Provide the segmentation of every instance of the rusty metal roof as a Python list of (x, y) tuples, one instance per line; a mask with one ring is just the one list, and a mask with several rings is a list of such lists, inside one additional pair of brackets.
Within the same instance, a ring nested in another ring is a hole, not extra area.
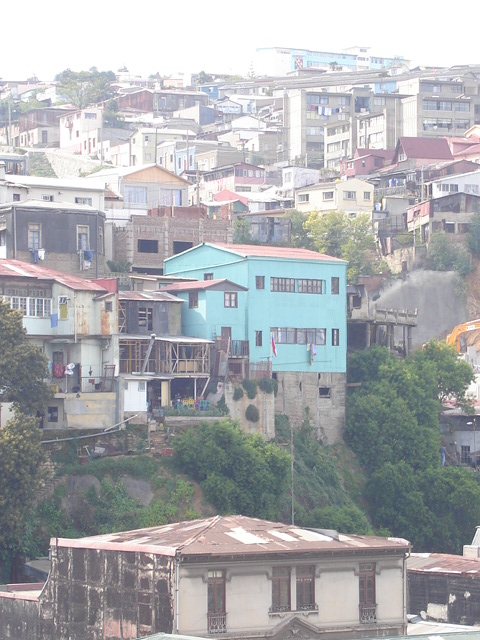
[(141, 301), (158, 301), (183, 303), (183, 300), (179, 299), (162, 288), (161, 290), (134, 291), (124, 290), (120, 290), (118, 293), (120, 300)]
[(470, 558), (462, 556), (450, 554), (432, 553), (412, 553), (407, 561), (407, 567), (408, 571), (423, 573), (456, 574), (461, 574), (476, 575), (480, 577), (480, 558)]
[(250, 245), (234, 244), (212, 243), (205, 243), (205, 245), (215, 247), (247, 257), (259, 257), (304, 260), (327, 261), (337, 262), (346, 264), (346, 261), (314, 251), (300, 248), (282, 247), (267, 245)]
[(106, 289), (93, 281), (50, 269), (44, 267), (38, 264), (28, 263), (16, 260), (4, 259), (0, 259), (0, 277), (17, 277), (55, 281), (73, 290), (81, 290), (105, 293)]
[(355, 535), (345, 535), (313, 529), (302, 528), (297, 526), (242, 516), (215, 516), (210, 518), (170, 524), (151, 528), (96, 536), (78, 539), (51, 539), (52, 546), (152, 553), (160, 555), (188, 557), (195, 556), (215, 557), (295, 553), (324, 554), (354, 552), (364, 554), (380, 552), (406, 553), (410, 547), (409, 542), (403, 539)]

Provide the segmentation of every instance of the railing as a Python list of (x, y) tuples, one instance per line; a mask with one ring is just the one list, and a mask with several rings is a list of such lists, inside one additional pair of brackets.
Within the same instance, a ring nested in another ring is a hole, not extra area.
[(269, 360), (258, 362), (249, 362), (249, 377), (257, 379), (264, 378), (272, 376), (272, 363)]
[(226, 613), (208, 613), (208, 633), (213, 635), (214, 634), (221, 634), (227, 632), (226, 623)]
[(249, 342), (246, 340), (233, 340), (218, 338), (216, 341), (216, 345), (217, 349), (228, 353), (229, 357), (249, 357)]
[(376, 604), (371, 605), (359, 605), (359, 618), (361, 624), (373, 624), (377, 622), (376, 613)]
[(113, 381), (110, 379), (106, 380), (102, 377), (96, 377), (92, 376), (86, 377), (82, 377), (78, 382), (78, 378), (72, 380), (70, 376), (61, 378), (50, 378), (50, 384), (54, 393), (88, 393), (112, 391), (113, 389)]

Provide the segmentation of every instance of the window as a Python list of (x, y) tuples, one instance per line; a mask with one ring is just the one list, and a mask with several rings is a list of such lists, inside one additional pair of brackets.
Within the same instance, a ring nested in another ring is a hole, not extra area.
[(47, 412), (48, 414), (48, 419), (47, 417), (48, 422), (58, 422), (58, 407), (54, 406), (48, 406)]
[(124, 195), (125, 199), (125, 203), (134, 204), (147, 204), (147, 187), (131, 186), (125, 186)]
[(323, 192), (323, 200), (326, 201), (333, 200), (334, 198), (334, 192), (332, 191), (325, 191), (327, 192)]
[(337, 328), (333, 328), (332, 331), (332, 346), (339, 346), (339, 329)]
[(255, 331), (255, 346), (260, 347), (262, 346), (262, 331), (257, 331), (259, 330)]
[(158, 253), (158, 240), (142, 239), (138, 239), (137, 244), (137, 249), (139, 253)]
[(326, 387), (322, 386), (318, 388), (319, 397), (322, 398), (330, 398), (331, 396), (331, 389), (330, 387)]
[(53, 202), (54, 200), (54, 199), (53, 195), (47, 194), (42, 194), (41, 199), (43, 200), (41, 201), (46, 201)]
[(84, 197), (75, 197), (75, 202), (76, 204), (87, 205), (92, 206), (92, 198)]
[(190, 292), (189, 295), (189, 308), (198, 308), (198, 292)]
[(32, 250), (36, 250), (41, 248), (42, 244), (41, 245), (42, 240), (41, 235), (41, 224), (37, 223), (28, 223), (28, 248)]
[(104, 240), (103, 227), (100, 226), (98, 229), (98, 251), (100, 255), (104, 255)]
[(297, 279), (298, 291), (299, 293), (320, 294), (324, 293), (325, 289), (325, 281), (316, 279)]
[(111, 301), (105, 303), (105, 312), (112, 312), (113, 308), (113, 305)]
[(296, 568), (296, 606), (297, 610), (310, 610), (315, 609), (315, 570), (314, 566), (302, 566)]
[(339, 277), (332, 277), (331, 280), (331, 294), (334, 295), (338, 295), (339, 293)]
[(238, 306), (238, 299), (237, 292), (225, 292), (224, 295), (224, 307), (231, 308), (237, 308)]
[(359, 615), (360, 623), (365, 624), (376, 623), (375, 582), (375, 563), (363, 563), (359, 565)]
[(145, 307), (140, 307), (138, 310), (138, 326), (145, 328), (149, 331), (153, 331), (153, 308)]
[(210, 273), (204, 273), (204, 280), (206, 281), (215, 279), (213, 277), (213, 272), (208, 272)]
[(295, 292), (295, 278), (282, 278), (272, 277), (270, 280), (270, 290), (277, 292)]
[(356, 192), (354, 191), (345, 191), (344, 194), (344, 199), (349, 200), (355, 200), (356, 198)]
[(79, 251), (90, 250), (89, 241), (89, 227), (85, 225), (77, 225), (76, 229), (77, 241), (77, 250)]
[(256, 276), (255, 280), (256, 284), (256, 289), (264, 289), (265, 287), (265, 277), (263, 276)]
[(97, 113), (93, 112), (85, 112), (84, 114), (84, 118), (87, 119), (97, 119)]
[(466, 464), (471, 464), (472, 458), (471, 460), (470, 446), (461, 445), (461, 463)]
[(470, 103), (468, 102), (456, 102), (455, 101), (454, 106), (455, 111), (468, 112), (470, 111)]
[(208, 633), (213, 634), (226, 633), (226, 579), (224, 570), (208, 571)]
[(13, 201), (16, 202), (20, 201), (20, 194), (15, 194), (14, 192), (13, 197)]
[(290, 611), (291, 607), (290, 578), (290, 569), (287, 567), (274, 567), (272, 573), (272, 604), (271, 611), (275, 612)]
[(62, 320), (67, 320), (68, 318), (68, 300), (67, 296), (59, 296), (58, 299), (59, 319)]
[(371, 199), (371, 193), (369, 192), (364, 192), (363, 199), (364, 197), (364, 200), (370, 201)]
[(299, 194), (298, 199), (299, 203), (305, 203), (309, 202), (309, 194)]

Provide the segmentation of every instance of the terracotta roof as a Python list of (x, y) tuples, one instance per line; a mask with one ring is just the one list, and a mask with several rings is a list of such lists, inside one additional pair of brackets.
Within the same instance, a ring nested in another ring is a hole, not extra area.
[(236, 253), (245, 257), (256, 257), (275, 258), (301, 260), (332, 261), (346, 264), (346, 261), (314, 251), (300, 248), (281, 247), (266, 245), (244, 245), (240, 244), (204, 243), (206, 245), (226, 250), (233, 253)]
[(427, 573), (434, 573), (438, 574), (447, 573), (476, 575), (480, 576), (480, 558), (470, 558), (462, 556), (450, 554), (432, 553), (412, 553), (407, 560), (407, 567), (408, 571)]
[(216, 279), (212, 280), (206, 280), (187, 282), (181, 282), (167, 285), (161, 289), (164, 290), (173, 292), (214, 289), (223, 284), (231, 286), (236, 290), (247, 290), (247, 288), (232, 282), (227, 279)]
[(182, 522), (145, 529), (96, 536), (78, 539), (51, 539), (52, 546), (125, 551), (133, 551), (172, 556), (235, 556), (295, 553), (317, 553), (321, 554), (362, 552), (367, 553), (377, 550), (406, 553), (411, 546), (405, 539), (354, 535), (344, 535), (337, 532), (303, 528), (292, 525), (268, 521), (242, 516), (216, 516), (206, 519)]
[(106, 289), (93, 281), (46, 268), (38, 264), (32, 264), (16, 260), (0, 259), (0, 277), (19, 277), (43, 280), (52, 280), (64, 285), (73, 290), (82, 290), (105, 293)]

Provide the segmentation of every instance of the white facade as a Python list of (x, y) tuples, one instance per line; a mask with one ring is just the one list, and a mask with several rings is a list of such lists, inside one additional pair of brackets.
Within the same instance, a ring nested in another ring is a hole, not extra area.
[(103, 125), (103, 113), (102, 109), (92, 107), (63, 116), (59, 118), (60, 132), (60, 148), (67, 151), (80, 155), (97, 156), (100, 151), (99, 141), (101, 137), (101, 129)]
[(302, 188), (296, 191), (295, 198), (295, 208), (301, 212), (306, 212), (317, 211), (321, 213), (332, 211), (343, 211), (349, 214), (354, 215), (358, 213), (372, 213), (374, 204), (374, 186), (368, 182), (354, 178), (355, 179), (318, 184)]

